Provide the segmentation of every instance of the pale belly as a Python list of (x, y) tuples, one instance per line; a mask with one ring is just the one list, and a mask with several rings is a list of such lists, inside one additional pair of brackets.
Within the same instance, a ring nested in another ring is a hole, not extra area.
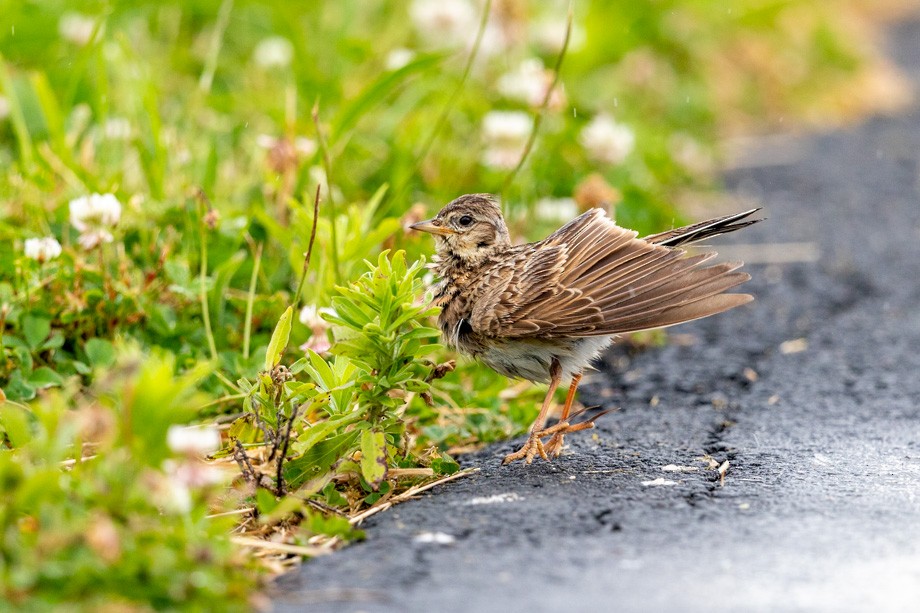
[(564, 378), (569, 378), (586, 370), (605, 348), (609, 346), (613, 340), (612, 336), (543, 340), (545, 339), (509, 339), (500, 344), (490, 344), (472, 353), (489, 367), (508, 377), (521, 378), (537, 382), (548, 382), (550, 378), (550, 365), (554, 357), (559, 361)]

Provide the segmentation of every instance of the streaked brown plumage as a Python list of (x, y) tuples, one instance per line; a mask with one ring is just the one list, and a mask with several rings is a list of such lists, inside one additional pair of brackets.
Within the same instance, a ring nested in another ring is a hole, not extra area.
[[(560, 454), (565, 433), (593, 427), (593, 420), (573, 425), (567, 421), (581, 374), (618, 333), (660, 328), (716, 314), (753, 300), (750, 295), (723, 293), (751, 278), (736, 270), (742, 263), (723, 263), (704, 266), (716, 253), (690, 255), (677, 247), (745, 227), (759, 220), (744, 220), (753, 210), (638, 239), (636, 232), (620, 228), (599, 209), (590, 210), (539, 242), (513, 246), (500, 210), (489, 194), (464, 195), (447, 205), (434, 218), (410, 226), (434, 235), (437, 252), (434, 269), (440, 279), (435, 291), (435, 303), (443, 308), (438, 321), (444, 338), (454, 348), (479, 359), (506, 376), (550, 383), (550, 388), (524, 448), (506, 457), (505, 462), (523, 458), (529, 463), (538, 452), (545, 459)], [(566, 375), (572, 380), (559, 424), (546, 429), (545, 425), (554, 391)], [(541, 439), (551, 435), (545, 447)]]

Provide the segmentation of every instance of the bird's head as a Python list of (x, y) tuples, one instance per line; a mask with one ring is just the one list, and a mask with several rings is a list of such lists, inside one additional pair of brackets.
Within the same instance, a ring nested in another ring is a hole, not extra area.
[(428, 232), (434, 236), (438, 255), (444, 258), (456, 258), (468, 264), (476, 264), (496, 251), (510, 245), (510, 237), (499, 207), (492, 196), (488, 194), (472, 194), (459, 197), (448, 204), (432, 219), (411, 224), (412, 229)]

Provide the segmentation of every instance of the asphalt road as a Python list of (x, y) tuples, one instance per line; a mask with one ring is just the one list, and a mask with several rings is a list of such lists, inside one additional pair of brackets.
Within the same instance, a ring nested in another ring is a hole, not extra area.
[[(464, 459), (482, 471), (367, 521), (368, 541), (307, 564), (279, 581), (273, 595), (276, 611), (706, 611), (920, 611), (920, 110), (892, 118), (876, 118), (852, 129), (785, 142), (770, 164), (737, 168), (726, 177), (731, 195), (763, 205), (769, 221), (712, 242), (764, 263), (747, 265), (756, 302), (723, 315), (673, 329), (683, 342), (636, 354), (616, 348), (582, 391), (582, 402), (620, 409), (600, 419), (597, 430), (567, 436), (568, 451), (554, 462), (500, 467), (500, 459), (523, 442), (517, 439)], [(893, 36), (893, 54), (907, 66), (920, 67), (920, 23), (899, 26)], [(729, 462), (723, 480), (715, 468)]]

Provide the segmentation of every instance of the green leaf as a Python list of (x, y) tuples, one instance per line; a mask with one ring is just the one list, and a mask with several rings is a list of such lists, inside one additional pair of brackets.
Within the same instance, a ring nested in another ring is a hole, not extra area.
[(86, 342), (85, 347), (85, 351), (88, 359), (92, 367), (110, 367), (115, 363), (116, 357), (116, 353), (113, 344), (105, 339), (93, 338)]
[(335, 483), (330, 482), (323, 488), (322, 492), (325, 498), (326, 505), (327, 504), (334, 507), (344, 507), (348, 505), (348, 501), (335, 487)]
[(455, 460), (442, 451), (442, 457), (433, 459), (431, 465), (432, 470), (438, 475), (452, 475), (460, 470), (460, 465)]
[(29, 378), (29, 384), (40, 389), (51, 387), (63, 386), (64, 380), (62, 376), (50, 368), (42, 366), (32, 372)]
[(267, 490), (260, 487), (256, 492), (256, 505), (260, 514), (269, 514), (278, 506), (279, 502), (273, 494)]
[(312, 426), (302, 433), (293, 446), (296, 452), (306, 454), (312, 447), (317, 445), (330, 434), (337, 429), (347, 426), (364, 418), (363, 413), (356, 412), (338, 417), (331, 418), (325, 421), (320, 422)]
[(282, 315), (274, 330), (267, 349), (264, 368), (270, 370), (279, 363), (282, 355), (288, 343), (292, 325), (293, 307), (289, 306)]
[(39, 351), (44, 351), (50, 349), (58, 349), (62, 347), (65, 341), (65, 338), (63, 334), (60, 330), (54, 330), (50, 337), (39, 347)]
[(348, 432), (325, 440), (313, 446), (303, 455), (286, 463), (283, 470), (285, 482), (291, 490), (295, 490), (308, 481), (320, 477), (329, 471), (335, 462), (350, 452), (357, 438), (357, 432)]
[(382, 431), (364, 430), (361, 437), (361, 446), (362, 456), (360, 465), (363, 477), (376, 491), (387, 474), (387, 461), (385, 435)]
[(19, 370), (15, 370), (10, 376), (9, 381), (3, 389), (5, 396), (11, 400), (22, 401), (32, 400), (36, 395), (36, 388), (24, 380), (23, 373)]
[(385, 73), (348, 104), (341, 111), (334, 122), (333, 132), (339, 137), (354, 127), (360, 118), (367, 115), (374, 106), (381, 103), (394, 89), (402, 85), (406, 79), (416, 73), (420, 73), (435, 65), (444, 59), (445, 55), (425, 55), (394, 71)]
[(262, 431), (252, 423), (250, 416), (243, 416), (235, 420), (229, 428), (228, 435), (231, 440), (238, 440), (242, 443), (254, 443), (259, 441), (262, 437)]
[(5, 433), (11, 444), (14, 448), (19, 447), (27, 443), (32, 437), (30, 425), (30, 414), (25, 408), (8, 403), (0, 403), (0, 427)]
[(22, 324), (22, 332), (25, 339), (30, 348), (34, 350), (38, 348), (50, 333), (50, 320), (47, 318), (28, 315), (23, 317)]

